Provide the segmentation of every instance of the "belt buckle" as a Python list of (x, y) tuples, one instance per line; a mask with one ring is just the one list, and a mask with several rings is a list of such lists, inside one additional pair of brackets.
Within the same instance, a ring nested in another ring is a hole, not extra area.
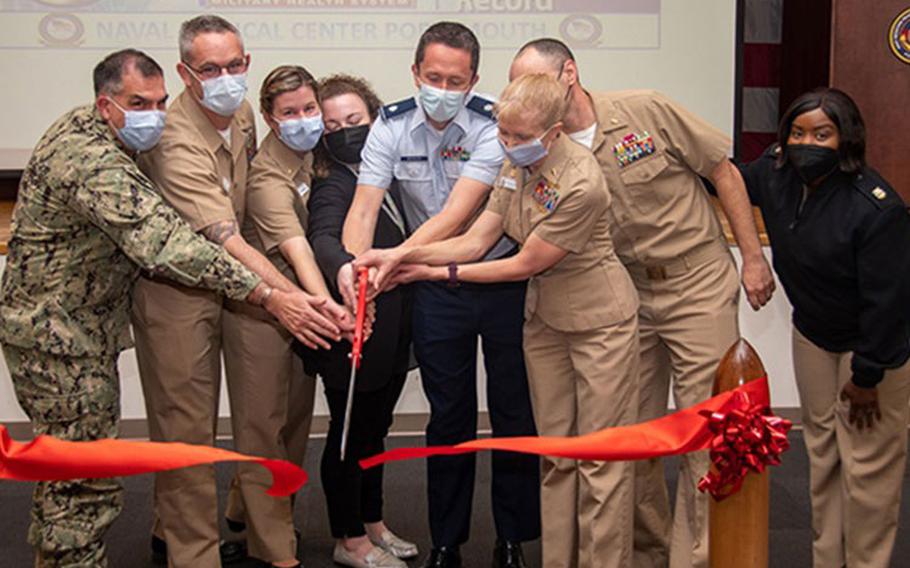
[(646, 273), (649, 279), (657, 281), (666, 280), (667, 276), (666, 268), (663, 266), (647, 266), (646, 269)]

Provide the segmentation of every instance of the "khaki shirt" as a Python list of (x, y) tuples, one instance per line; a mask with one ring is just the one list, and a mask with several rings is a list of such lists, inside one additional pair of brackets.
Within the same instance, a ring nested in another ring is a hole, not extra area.
[(255, 124), (252, 109), (246, 100), (230, 122), (231, 143), (229, 148), (223, 137), (207, 118), (190, 90), (184, 90), (168, 109), (166, 126), (160, 142), (152, 151), (140, 157), (139, 165), (154, 182), (167, 202), (197, 231), (218, 222), (233, 220), (242, 225), (244, 212), (248, 169), (256, 150)]
[(308, 217), (307, 202), (309, 198), (313, 172), (313, 156), (309, 151), (302, 157), (287, 146), (271, 131), (263, 142), (251, 165), (247, 187), (246, 213), (242, 231), (244, 237), (252, 246), (265, 255), (287, 276), (293, 276), (292, 269), (277, 249), (282, 242), (295, 237), (305, 237)]
[(261, 280), (220, 248), (193, 232), (171, 207), (167, 206), (130, 156), (122, 149), (107, 124), (93, 106), (82, 106), (64, 115), (49, 128), (37, 145), (24, 172), (12, 221), (12, 234), (0, 294), (0, 343), (62, 355), (93, 356), (114, 354), (132, 346), (129, 330), (129, 292), (141, 268), (188, 286), (206, 287), (238, 300), (245, 298)]
[(569, 252), (564, 258), (544, 272), (531, 278), (528, 288), (525, 311), (526, 320), (537, 314), (550, 327), (562, 331), (584, 331), (618, 323), (631, 317), (638, 310), (638, 296), (625, 269), (614, 254), (607, 213), (610, 203), (610, 195), (597, 162), (588, 150), (561, 134), (552, 144), (547, 158), (535, 173), (514, 166), (507, 160), (495, 182), (486, 209), (502, 216), (505, 234), (523, 244), (532, 235)]
[(613, 196), (611, 210), (613, 239), (619, 258), (626, 264), (662, 265), (702, 247), (722, 242), (719, 252), (725, 251), (726, 247), (720, 223), (699, 176), (708, 177), (722, 160), (726, 159), (731, 143), (728, 137), (702, 119), (655, 91), (640, 90), (590, 94), (597, 117), (597, 128), (592, 148)]

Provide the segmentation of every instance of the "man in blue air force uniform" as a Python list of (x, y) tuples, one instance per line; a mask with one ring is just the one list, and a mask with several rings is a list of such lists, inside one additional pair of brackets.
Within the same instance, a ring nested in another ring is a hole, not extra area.
[[(369, 249), (383, 196), (394, 178), (400, 186), (406, 221), (413, 232), (402, 248), (449, 238), (464, 231), (482, 209), (503, 161), (490, 99), (470, 94), (478, 79), (479, 44), (473, 33), (461, 24), (441, 22), (429, 27), (420, 38), (412, 70), (420, 95), (383, 107), (381, 118), (372, 128), (362, 154), (357, 191), (343, 229), (343, 243), (355, 256)], [(475, 438), (477, 426), (476, 358), (479, 335), (483, 345), (489, 412), (494, 436), (535, 435), (522, 350), (522, 329), (526, 282), (458, 286), (456, 265), (451, 267), (449, 283), (418, 283), (415, 289), (414, 340), (423, 386), (432, 411), (425, 438), (428, 445), (454, 444)], [(537, 457), (493, 453), (492, 505), (497, 537), (494, 566), (523, 567), (520, 542), (539, 537), (539, 469)], [(436, 568), (461, 566), (458, 547), (468, 539), (475, 466), (473, 455), (430, 458), (428, 465), (429, 514), (433, 549), (425, 565)], [(487, 253), (487, 260), (513, 253), (517, 245), (505, 237)], [(346, 265), (341, 276), (350, 282), (351, 265)]]

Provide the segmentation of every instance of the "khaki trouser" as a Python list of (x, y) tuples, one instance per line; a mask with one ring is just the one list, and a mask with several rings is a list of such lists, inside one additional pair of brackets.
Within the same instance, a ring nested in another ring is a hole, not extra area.
[[(641, 300), (640, 317), (641, 371), (638, 421), (643, 422), (666, 415), (671, 381), (676, 408), (686, 408), (710, 398), (717, 366), (722, 356), (739, 337), (737, 318), (739, 287), (738, 274), (728, 252), (713, 259), (662, 280), (652, 280), (638, 271), (630, 270)], [(709, 468), (708, 451), (686, 454), (682, 457), (676, 494), (675, 517), (671, 512), (662, 463), (659, 459), (637, 461), (635, 467), (635, 542), (634, 567), (641, 568), (670, 566), (675, 568), (706, 567), (708, 562), (708, 497), (697, 490), (697, 482)]]
[(872, 429), (860, 431), (848, 422), (849, 403), (839, 399), (842, 387), (852, 376), (850, 365), (853, 353), (832, 353), (818, 347), (793, 328), (793, 353), (795, 374), (800, 396), (805, 441), (810, 461), (810, 485), (813, 537), (813, 563), (814, 567), (885, 568), (889, 566), (897, 529), (903, 477), (906, 463), (908, 419), (910, 415), (910, 361), (897, 369), (886, 371), (883, 380), (877, 387), (882, 420), (875, 423)]
[[(287, 401), (287, 422), (282, 433), (284, 445), (290, 462), (303, 467), (308, 442), (313, 411), (315, 388), (315, 378), (304, 375), (299, 379), (303, 370), (293, 372), (296, 379), (289, 381)], [(240, 489), (238, 477), (235, 473), (229, 490), (225, 512), (225, 518), (246, 523), (246, 509)], [(296, 494), (290, 496), (292, 516), (293, 514)]]
[[(302, 465), (314, 404), (315, 379), (304, 374), (302, 360), (291, 351), (292, 336), (260, 308), (229, 302), (224, 314), (224, 355), (231, 410), (234, 443), (236, 451), (263, 457), (288, 460)], [(228, 508), (228, 518), (245, 521), (247, 528), (247, 545), (250, 556), (269, 562), (293, 559), (296, 555), (297, 543), (293, 528), (291, 497), (275, 498), (264, 493), (273, 481), (266, 468), (253, 464), (238, 464)]]
[[(116, 355), (74, 357), (3, 345), (3, 351), (18, 402), (30, 419), (35, 434), (53, 436), (62, 440), (85, 441), (117, 437), (120, 408), (120, 394)], [(103, 536), (123, 508), (123, 492), (118, 478), (80, 479), (35, 483), (28, 538), (35, 551), (35, 566), (51, 568), (76, 567), (108, 567)]]
[[(146, 406), (151, 440), (156, 441), (179, 442), (214, 446), (216, 431), (221, 374), (222, 298), (215, 293), (140, 277), (134, 287), (132, 313), (137, 358)], [(213, 465), (203, 465), (156, 474), (154, 498), (159, 530), (168, 546), (168, 563), (171, 568), (220, 568), (218, 509)]]
[[(636, 419), (638, 363), (637, 315), (615, 325), (583, 332), (563, 332), (552, 329), (535, 316), (524, 324), (524, 349), (533, 408), (538, 431), (541, 436), (571, 436), (593, 432), (608, 427), (634, 423)], [(631, 565), (632, 533), (633, 468), (631, 462), (596, 462), (544, 457), (542, 461), (541, 497), (542, 521), (542, 565), (548, 568), (575, 567), (596, 568), (627, 567)]]

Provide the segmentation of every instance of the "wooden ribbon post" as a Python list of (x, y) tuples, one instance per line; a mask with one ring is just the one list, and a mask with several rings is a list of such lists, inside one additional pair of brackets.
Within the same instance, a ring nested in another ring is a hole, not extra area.
[[(748, 473), (739, 491), (721, 501), (711, 499), (709, 513), (710, 539), (709, 551), (711, 568), (767, 568), (769, 543), (769, 494), (770, 482), (769, 473), (766, 469), (762, 474), (752, 472)], [(714, 395), (737, 388), (743, 384), (767, 376), (758, 354), (745, 339), (739, 339), (726, 353), (719, 364), (714, 385)]]

